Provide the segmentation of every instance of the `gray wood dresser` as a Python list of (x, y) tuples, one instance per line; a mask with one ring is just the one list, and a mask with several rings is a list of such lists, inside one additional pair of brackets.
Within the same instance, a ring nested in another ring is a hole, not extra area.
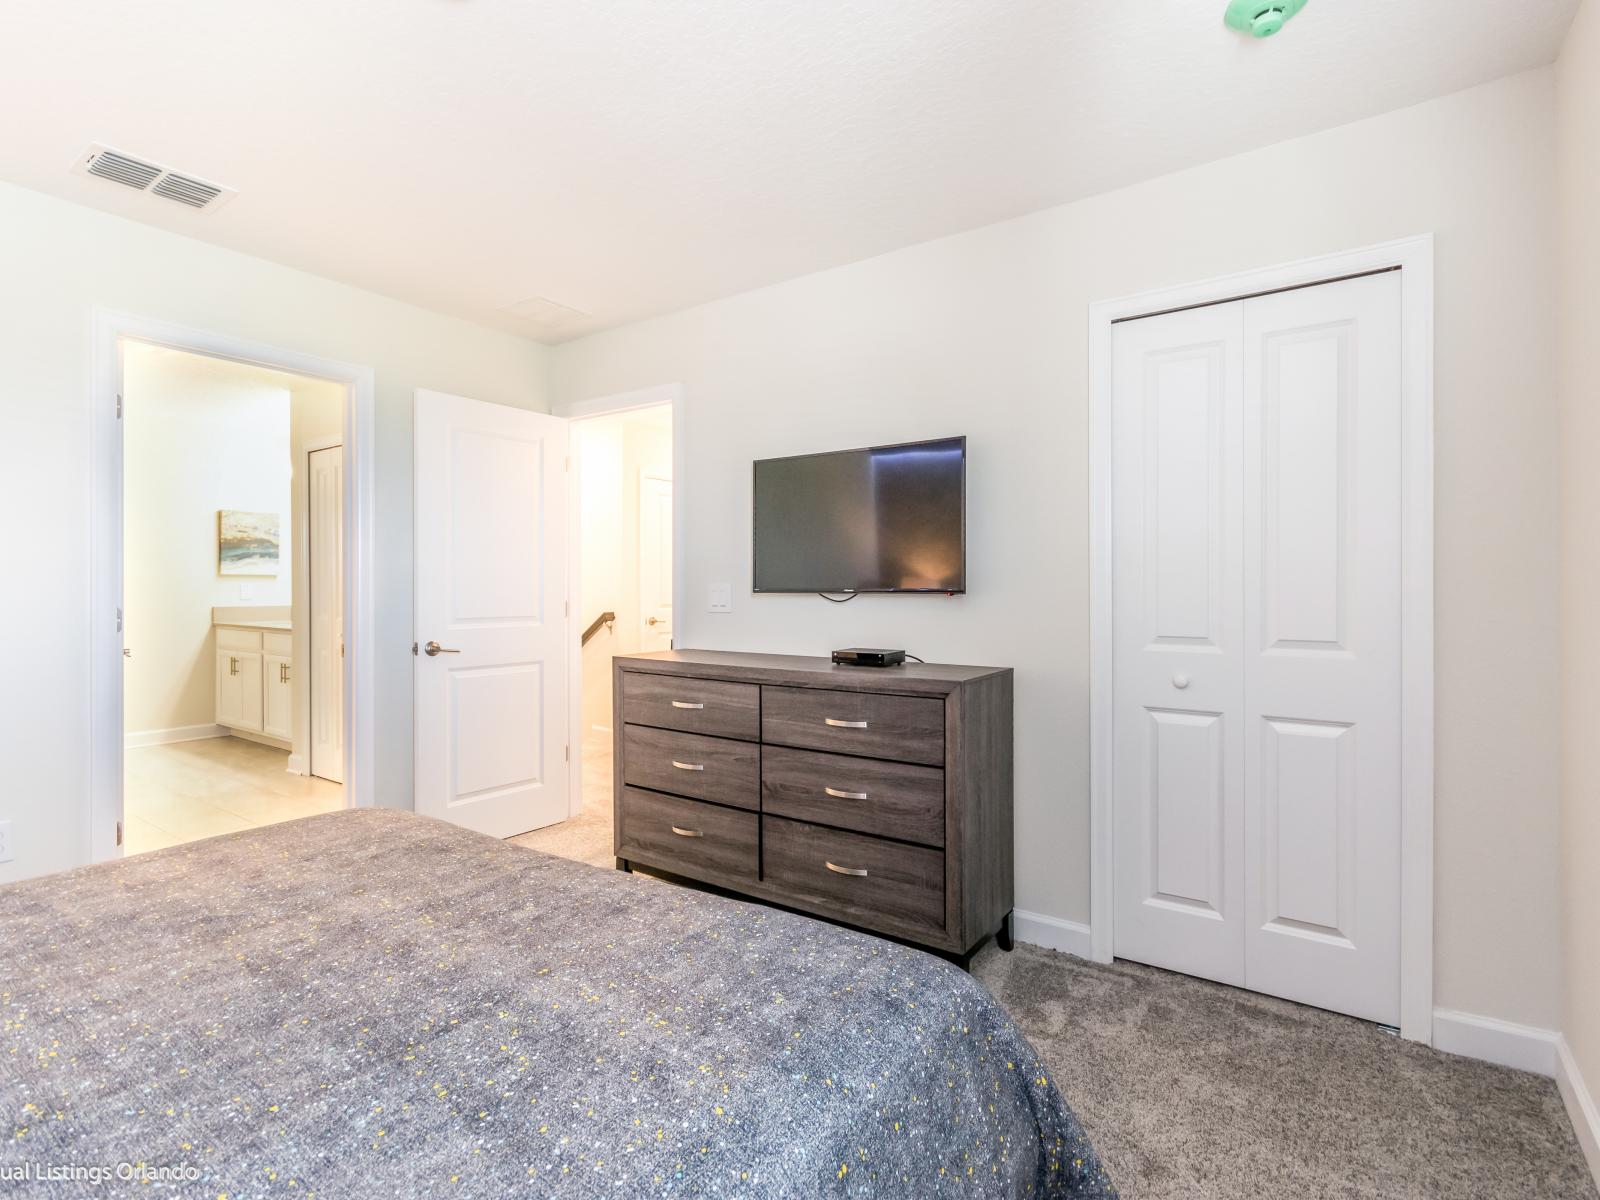
[(964, 960), (991, 934), (1009, 950), (1013, 886), (1012, 670), (1004, 668), (911, 664), (884, 669), (833, 665), (829, 659), (675, 649), (614, 659), (615, 849), (618, 867), (660, 870), (911, 942)]

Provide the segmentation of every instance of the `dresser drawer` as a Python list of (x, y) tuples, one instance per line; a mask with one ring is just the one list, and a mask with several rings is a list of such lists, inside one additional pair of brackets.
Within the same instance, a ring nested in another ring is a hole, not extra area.
[(763, 750), (761, 765), (762, 810), (767, 813), (937, 847), (945, 846), (945, 786), (943, 769), (932, 767), (773, 746)]
[(689, 732), (753, 740), (760, 737), (760, 689), (757, 685), (624, 671), (621, 675), (621, 710), (624, 723), (683, 730)]
[(760, 808), (760, 746), (755, 743), (627, 724), (623, 734), (624, 782), (629, 785), (677, 794), (753, 810)]
[(772, 816), (762, 816), (762, 864), (765, 883), (846, 920), (870, 928), (921, 928), (935, 933), (945, 926), (945, 858), (942, 852)]
[(755, 813), (623, 787), (617, 808), (616, 857), (638, 860), (648, 865), (709, 882), (755, 882), (758, 874), (759, 817)]
[(941, 699), (822, 689), (763, 686), (761, 701), (762, 740), (776, 744), (942, 766), (945, 758), (944, 703)]

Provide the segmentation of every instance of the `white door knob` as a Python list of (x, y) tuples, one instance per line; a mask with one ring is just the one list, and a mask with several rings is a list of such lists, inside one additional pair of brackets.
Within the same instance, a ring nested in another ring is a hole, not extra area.
[(1173, 676), (1172, 681), (1173, 686), (1180, 690), (1187, 688), (1190, 681), (1188, 675), (1179, 673)]

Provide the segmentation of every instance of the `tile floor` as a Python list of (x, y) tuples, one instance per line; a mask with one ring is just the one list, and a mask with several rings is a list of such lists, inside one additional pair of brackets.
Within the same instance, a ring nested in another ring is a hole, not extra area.
[(316, 777), (288, 774), (287, 752), (232, 736), (125, 750), (124, 853), (131, 855), (213, 836), (331, 811), (344, 806), (342, 786)]

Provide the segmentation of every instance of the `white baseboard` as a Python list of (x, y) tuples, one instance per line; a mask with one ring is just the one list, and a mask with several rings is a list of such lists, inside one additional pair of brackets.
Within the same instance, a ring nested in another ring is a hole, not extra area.
[(124, 738), (124, 748), (130, 749), (226, 736), (230, 733), (227, 728), (216, 724), (202, 724), (166, 729), (126, 732)]
[(1432, 1045), (1435, 1049), (1549, 1077), (1556, 1076), (1557, 1050), (1562, 1035), (1555, 1031), (1447, 1009), (1434, 1009)]
[(1600, 1109), (1581, 1074), (1575, 1058), (1564, 1036), (1560, 1036), (1557, 1043), (1557, 1057), (1556, 1082), (1581, 1147), (1597, 1185), (1600, 1186)]
[(1091, 957), (1091, 932), (1088, 925), (1016, 909), (1013, 914), (1013, 934), (1015, 940), (1087, 958)]
[(278, 738), (273, 736), (252, 731), (232, 728), (228, 728), (223, 731), (230, 736), (287, 752), (292, 750), (292, 744), (287, 740)]
[(591, 725), (591, 730), (609, 735), (613, 732), (612, 726), (595, 723)]

